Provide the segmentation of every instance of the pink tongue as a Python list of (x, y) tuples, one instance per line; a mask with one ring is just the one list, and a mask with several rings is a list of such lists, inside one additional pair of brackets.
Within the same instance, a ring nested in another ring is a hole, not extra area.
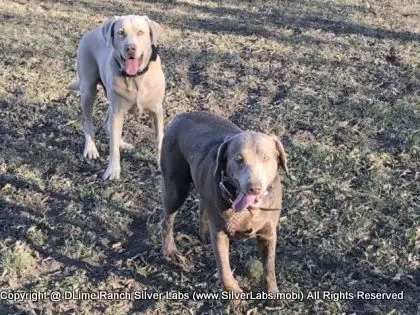
[(125, 71), (128, 75), (132, 75), (132, 76), (137, 74), (139, 67), (139, 60), (137, 59), (127, 59), (124, 65)]
[(242, 193), (235, 199), (232, 205), (233, 209), (238, 212), (245, 210), (249, 207), (249, 206), (254, 204), (257, 197), (257, 195), (246, 195)]

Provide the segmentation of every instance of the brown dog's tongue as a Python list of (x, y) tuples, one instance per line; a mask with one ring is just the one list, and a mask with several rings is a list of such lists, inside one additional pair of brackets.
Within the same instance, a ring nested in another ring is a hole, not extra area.
[(133, 76), (137, 74), (139, 67), (139, 60), (137, 59), (126, 59), (124, 65), (124, 69), (127, 74), (131, 76)]
[(254, 204), (257, 197), (257, 195), (246, 195), (242, 193), (233, 201), (232, 208), (235, 210), (233, 211), (239, 212), (247, 209), (249, 206)]

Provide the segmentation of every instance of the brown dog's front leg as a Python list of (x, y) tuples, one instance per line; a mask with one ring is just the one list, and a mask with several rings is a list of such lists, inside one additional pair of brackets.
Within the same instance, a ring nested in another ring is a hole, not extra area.
[(201, 241), (205, 244), (207, 244), (211, 243), (210, 237), (210, 233), (208, 215), (204, 206), (201, 201), (200, 203), (199, 222), (199, 232)]
[(257, 239), (263, 262), (264, 274), (265, 281), (267, 292), (271, 293), (276, 294), (278, 291), (275, 272), (275, 264), (276, 244), (277, 236), (275, 232), (266, 237), (258, 236)]
[(226, 233), (222, 230), (216, 230), (215, 228), (211, 228), (211, 240), (216, 259), (218, 270), (219, 278), (223, 286), (224, 290), (238, 292), (243, 292), (234, 278), (232, 272), (230, 265), (229, 256), (229, 239)]
[(186, 264), (186, 260), (184, 256), (180, 253), (176, 246), (173, 234), (173, 229), (174, 221), (176, 213), (168, 213), (165, 209), (161, 218), (161, 225), (162, 247), (162, 252), (165, 259), (171, 260), (175, 263), (182, 266)]

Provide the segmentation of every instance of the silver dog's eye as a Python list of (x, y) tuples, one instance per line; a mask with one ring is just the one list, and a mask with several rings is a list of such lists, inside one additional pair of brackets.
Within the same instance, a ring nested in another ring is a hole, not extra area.
[(140, 30), (139, 32), (138, 30), (138, 36), (140, 36), (144, 34), (144, 32)]
[(125, 33), (123, 29), (121, 29), (116, 33), (120, 36), (125, 36)]

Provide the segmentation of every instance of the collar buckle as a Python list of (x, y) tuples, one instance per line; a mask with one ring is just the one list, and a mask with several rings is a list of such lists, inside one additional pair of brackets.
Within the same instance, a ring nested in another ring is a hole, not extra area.
[(224, 171), (221, 174), (221, 179), (218, 185), (219, 188), (223, 198), (231, 204), (232, 204), (235, 198), (237, 189), (236, 188), (235, 183), (229, 178), (224, 175)]

